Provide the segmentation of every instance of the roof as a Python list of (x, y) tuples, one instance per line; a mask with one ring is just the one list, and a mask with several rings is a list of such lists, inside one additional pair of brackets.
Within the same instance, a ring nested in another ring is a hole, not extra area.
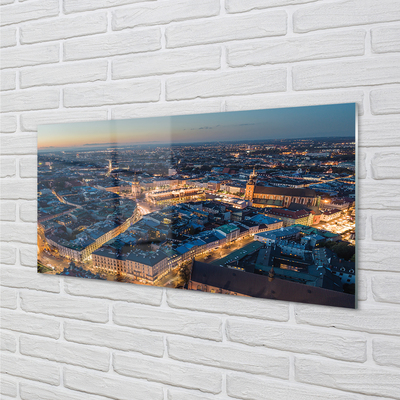
[(229, 234), (235, 231), (236, 230), (238, 230), (238, 227), (236, 225), (232, 224), (227, 224), (219, 227), (218, 230), (219, 230), (226, 234)]
[(250, 254), (251, 254), (263, 247), (263, 243), (256, 241), (254, 241), (239, 249), (234, 251), (221, 259), (216, 260), (212, 262), (212, 264), (217, 265), (224, 265), (230, 262), (239, 260)]
[(317, 197), (315, 190), (306, 188), (294, 188), (276, 187), (260, 186), (256, 186), (254, 192), (254, 193), (258, 194), (262, 194), (279, 195), (283, 196), (306, 197), (310, 197), (312, 198)]
[(268, 211), (268, 214), (270, 214), (288, 218), (297, 219), (307, 217), (309, 216), (310, 212), (305, 210), (299, 210), (295, 211), (286, 209), (272, 209)]
[(166, 258), (167, 258), (166, 254), (160, 251), (152, 252), (146, 252), (138, 250), (138, 251), (133, 252), (128, 255), (127, 260), (131, 261), (136, 262), (150, 266), (153, 266), (160, 262)]
[(250, 218), (250, 221), (257, 223), (265, 224), (266, 225), (278, 223), (280, 222), (278, 219), (267, 216), (263, 214), (256, 214), (256, 215)]
[(282, 206), (283, 202), (281, 200), (265, 199), (255, 199), (257, 198), (253, 199), (253, 203), (256, 204), (260, 204), (270, 206)]
[(213, 233), (212, 233), (205, 236), (201, 236), (201, 240), (205, 242), (206, 243), (210, 243), (215, 242), (221, 240)]
[(330, 210), (325, 210), (323, 213), (323, 215), (330, 215), (338, 213), (342, 212), (341, 211), (337, 209), (328, 209)]
[(295, 203), (291, 203), (288, 208), (288, 209), (296, 211), (297, 210), (305, 210), (310, 211), (314, 214), (316, 215), (320, 215), (322, 214), (318, 207), (319, 206), (312, 206), (310, 205), (306, 206), (301, 204)]
[(282, 280), (276, 277), (270, 282), (267, 276), (250, 273), (238, 270), (195, 261), (192, 268), (191, 279), (192, 282), (211, 286), (252, 297), (290, 301), (350, 308), (355, 308), (355, 296), (343, 293), (293, 282)]
[(272, 238), (276, 239), (277, 238), (284, 237), (292, 235), (297, 235), (299, 232), (301, 230), (293, 226), (289, 226), (291, 227), (287, 227), (269, 231), (265, 232), (262, 232), (255, 234), (255, 238), (258, 237)]

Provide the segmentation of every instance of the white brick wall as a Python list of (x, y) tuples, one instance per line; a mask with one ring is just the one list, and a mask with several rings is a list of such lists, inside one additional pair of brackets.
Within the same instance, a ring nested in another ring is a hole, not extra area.
[[(264, 400), (268, 399), (325, 400), (400, 399), (400, 114), (400, 10), (398, 0), (62, 0), (1, 0), (1, 229), (1, 398), (29, 400), (188, 400)], [(352, 310), (143, 287), (123, 284), (36, 275), (36, 126), (47, 123), (84, 121), (338, 103), (355, 101), (359, 106), (359, 261), (359, 310)]]

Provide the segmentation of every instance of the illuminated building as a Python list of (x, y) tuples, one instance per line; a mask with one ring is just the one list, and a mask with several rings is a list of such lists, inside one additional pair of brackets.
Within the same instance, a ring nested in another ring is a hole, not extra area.
[(104, 270), (118, 274), (127, 274), (153, 282), (161, 275), (169, 271), (170, 268), (167, 255), (161, 251), (151, 252), (146, 252), (138, 250), (133, 251), (124, 255), (118, 254), (112, 249), (98, 249), (92, 256), (94, 266)]
[(285, 209), (275, 208), (268, 211), (267, 215), (280, 220), (283, 221), (283, 226), (286, 227), (296, 224), (299, 224), (309, 226), (313, 223), (313, 215), (310, 211), (302, 210), (291, 210)]
[(131, 217), (128, 218), (124, 221), (115, 221), (114, 228), (100, 232), (95, 232), (97, 237), (93, 238), (82, 243), (74, 243), (70, 241), (52, 236), (46, 237), (47, 243), (57, 249), (60, 255), (69, 258), (79, 261), (84, 261), (95, 251), (101, 247), (102, 245), (116, 237), (127, 230), (131, 224), (136, 222), (140, 218), (140, 214), (137, 208), (135, 206), (135, 210)]
[(337, 218), (341, 216), (342, 214), (342, 212), (340, 210), (336, 209), (328, 209), (330, 210), (326, 210), (322, 213), (321, 220), (322, 221), (328, 222)]
[(306, 188), (297, 188), (275, 187), (261, 186), (257, 185), (257, 175), (254, 169), (246, 185), (245, 200), (251, 201), (253, 206), (262, 208), (269, 207), (280, 207), (287, 208), (292, 203), (296, 203), (308, 206), (315, 206), (319, 205), (320, 198), (316, 194), (314, 190)]
[(134, 198), (138, 198), (141, 194), (141, 189), (140, 184), (137, 178), (136, 172), (135, 171), (134, 179), (132, 183), (131, 190), (132, 195)]
[(196, 188), (189, 188), (185, 189), (181, 189), (171, 190), (158, 191), (147, 193), (146, 196), (147, 201), (153, 204), (160, 206), (164, 206), (195, 201), (202, 201), (206, 200), (206, 195), (204, 190)]

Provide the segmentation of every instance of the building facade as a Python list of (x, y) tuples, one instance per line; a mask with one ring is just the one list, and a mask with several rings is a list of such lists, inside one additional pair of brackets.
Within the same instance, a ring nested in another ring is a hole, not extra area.
[(293, 188), (281, 187), (263, 186), (257, 185), (257, 175), (254, 169), (246, 185), (245, 196), (245, 200), (251, 201), (253, 206), (261, 208), (270, 207), (278, 207), (287, 208), (292, 203), (301, 204), (307, 206), (319, 206), (320, 199), (314, 190), (306, 188)]

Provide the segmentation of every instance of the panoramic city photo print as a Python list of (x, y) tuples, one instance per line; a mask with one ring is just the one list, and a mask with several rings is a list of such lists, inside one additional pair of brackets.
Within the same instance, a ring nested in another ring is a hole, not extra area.
[(43, 125), (38, 128), (38, 273), (105, 280), (223, 294), (355, 308), (357, 287), (356, 248), (356, 194), (357, 112), (355, 103), (330, 105), (90, 122)]

